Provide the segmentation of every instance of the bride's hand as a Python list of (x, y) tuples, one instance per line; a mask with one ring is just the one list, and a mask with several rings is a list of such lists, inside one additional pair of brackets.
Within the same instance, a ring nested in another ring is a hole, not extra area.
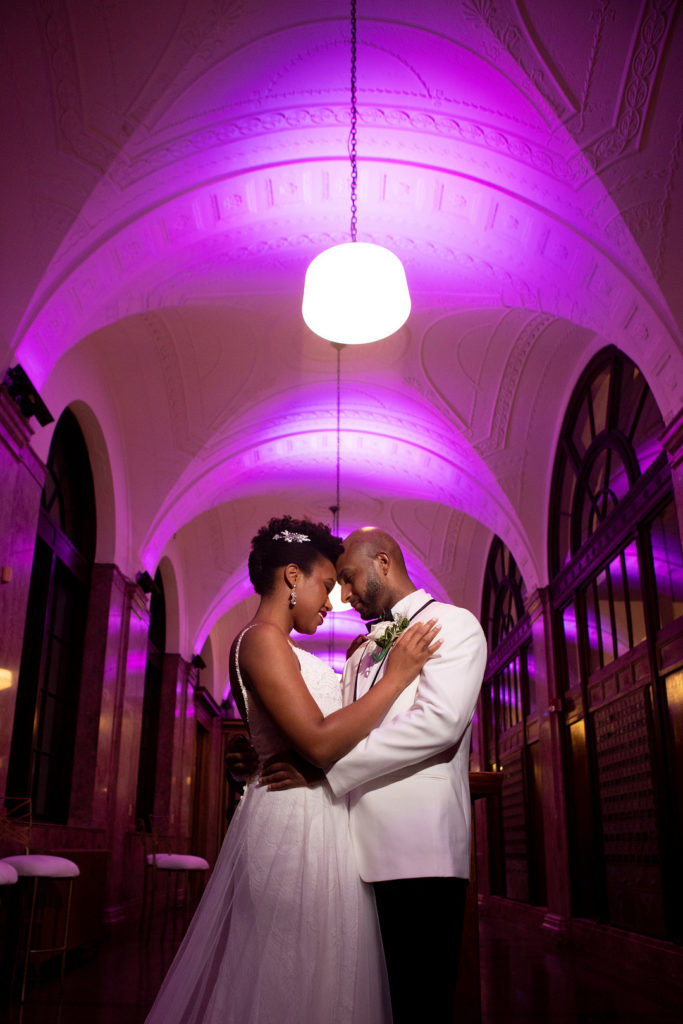
[(387, 672), (391, 669), (392, 673), (404, 689), (418, 675), (428, 660), (442, 645), (442, 641), (435, 639), (441, 627), (435, 618), (425, 622), (418, 622), (408, 628), (396, 641), (388, 655)]

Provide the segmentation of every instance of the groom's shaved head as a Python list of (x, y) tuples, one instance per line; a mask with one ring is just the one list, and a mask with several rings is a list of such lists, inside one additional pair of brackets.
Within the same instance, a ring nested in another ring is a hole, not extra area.
[(365, 527), (352, 532), (344, 541), (344, 549), (336, 564), (337, 573), (342, 592), (342, 600), (351, 604), (365, 620), (377, 617), (408, 593), (415, 589), (407, 574), (403, 554), (398, 544), (391, 535), (376, 527)]
[(356, 556), (360, 555), (372, 560), (382, 553), (386, 554), (399, 570), (405, 572), (406, 570), (403, 554), (398, 544), (391, 535), (376, 527), (363, 527), (351, 533), (344, 541), (344, 554), (348, 555), (352, 553)]

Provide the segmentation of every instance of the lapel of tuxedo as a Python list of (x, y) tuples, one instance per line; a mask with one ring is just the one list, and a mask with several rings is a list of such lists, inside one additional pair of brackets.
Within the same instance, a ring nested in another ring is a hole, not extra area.
[(353, 667), (351, 684), (352, 688), (351, 700), (356, 699), (368, 692), (370, 688), (382, 675), (385, 669), (386, 659), (385, 657), (379, 665), (373, 660), (372, 653), (378, 648), (373, 644), (368, 642), (358, 653), (360, 657)]
[[(373, 643), (369, 643), (355, 653), (351, 660), (351, 677), (348, 681), (350, 692), (350, 700), (354, 700), (364, 695), (384, 673), (387, 662), (386, 655), (379, 664), (373, 660), (372, 654), (377, 648)], [(397, 604), (392, 610), (395, 614), (407, 616), (411, 622), (417, 614), (434, 601), (424, 590), (417, 590)]]

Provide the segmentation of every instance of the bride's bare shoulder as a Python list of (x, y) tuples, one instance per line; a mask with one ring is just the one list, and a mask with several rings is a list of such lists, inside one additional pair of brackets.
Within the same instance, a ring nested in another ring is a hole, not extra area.
[(283, 655), (292, 651), (287, 635), (276, 625), (266, 622), (255, 622), (249, 626), (243, 634), (240, 649), (240, 655), (248, 661), (255, 656), (263, 656), (263, 653)]

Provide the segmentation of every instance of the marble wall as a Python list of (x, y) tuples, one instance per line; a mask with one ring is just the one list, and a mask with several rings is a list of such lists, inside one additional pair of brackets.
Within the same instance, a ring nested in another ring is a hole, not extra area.
[(33, 431), (3, 385), (0, 389), (0, 478), (2, 485), (0, 496), (0, 669), (0, 793), (5, 791), (23, 637), (41, 495), (44, 479), (44, 467), (29, 446)]
[[(115, 564), (96, 564), (93, 569), (85, 636), (69, 819), (64, 824), (34, 823), (32, 848), (47, 851), (105, 851), (107, 867), (102, 900), (105, 921), (135, 917), (141, 908), (144, 858), (135, 818), (150, 601), (135, 582), (127, 578)], [(0, 627), (0, 795), (5, 793), (34, 550), (45, 468), (30, 446), (33, 431), (4, 387), (0, 387), (0, 478), (3, 484), (0, 505)], [(178, 654), (165, 655), (159, 735), (155, 813), (168, 818), (169, 841), (175, 848), (187, 849), (191, 840), (193, 798), (218, 813), (222, 780), (213, 756), (211, 771), (204, 774), (205, 793), (197, 793), (192, 786), (196, 738), (195, 695), (197, 672)], [(204, 707), (202, 729), (209, 732), (212, 750), (220, 749), (220, 725), (218, 708), (213, 718)], [(195, 853), (216, 855), (215, 828), (202, 831), (210, 850), (192, 848)]]

